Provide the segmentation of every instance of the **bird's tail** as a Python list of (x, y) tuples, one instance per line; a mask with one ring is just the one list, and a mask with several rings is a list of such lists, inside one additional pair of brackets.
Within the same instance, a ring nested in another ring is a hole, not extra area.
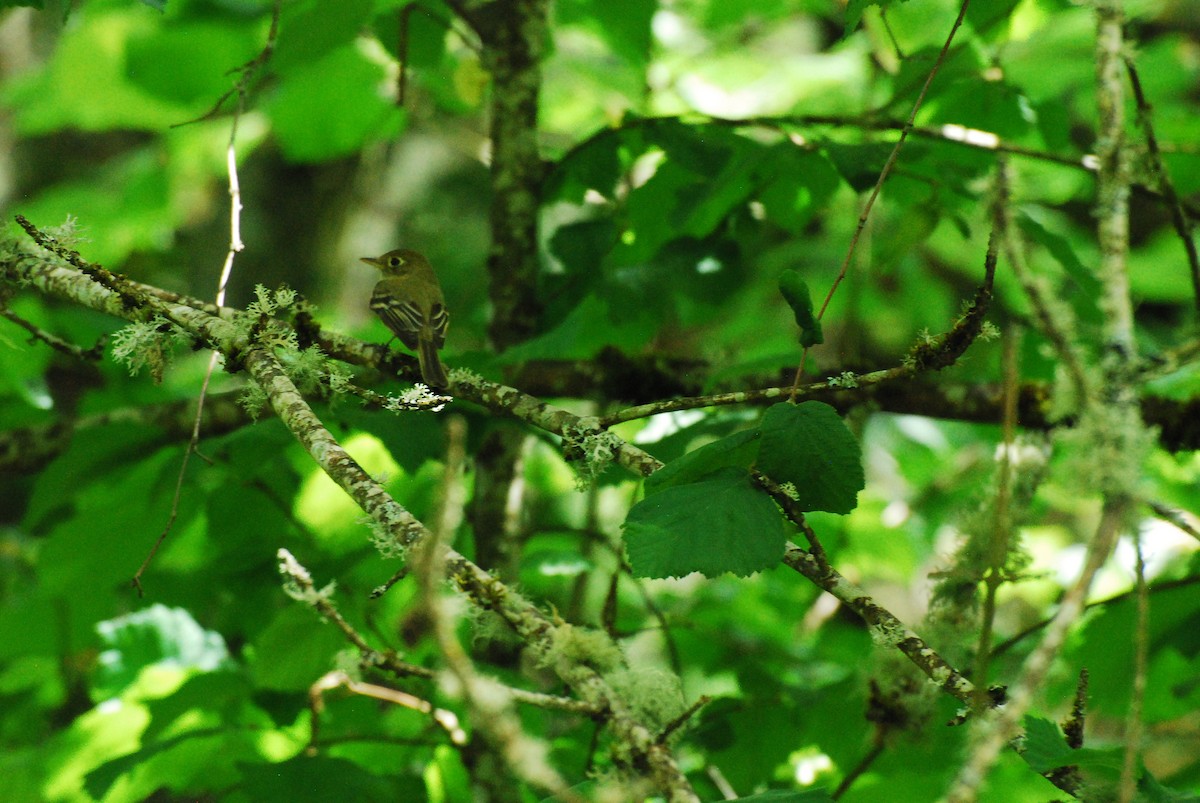
[(419, 341), (418, 356), (422, 376), (425, 383), (432, 388), (438, 390), (447, 389), (448, 381), (445, 369), (440, 360), (437, 349), (431, 339), (426, 337), (421, 337)]

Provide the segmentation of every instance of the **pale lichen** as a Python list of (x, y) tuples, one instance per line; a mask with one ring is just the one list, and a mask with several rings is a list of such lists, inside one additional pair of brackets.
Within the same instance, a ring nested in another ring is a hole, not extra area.
[(617, 456), (623, 444), (620, 438), (608, 430), (600, 429), (598, 421), (593, 418), (582, 418), (577, 421), (564, 427), (564, 452), (576, 472), (576, 488), (582, 492), (593, 487), (600, 476)]
[(174, 347), (189, 340), (188, 336), (166, 318), (156, 316), (148, 321), (132, 323), (115, 332), (111, 338), (113, 358), (126, 364), (131, 375), (137, 375), (143, 367), (148, 370), (156, 383), (161, 382), (167, 368), (173, 359)]

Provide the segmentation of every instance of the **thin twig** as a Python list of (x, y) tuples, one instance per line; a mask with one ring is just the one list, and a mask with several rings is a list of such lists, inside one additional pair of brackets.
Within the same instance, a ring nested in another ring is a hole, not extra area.
[[(1067, 745), (1073, 750), (1083, 748), (1086, 724), (1089, 678), (1088, 670), (1084, 667), (1079, 673), (1074, 697), (1070, 714), (1060, 723)], [(1083, 778), (1078, 765), (1073, 764), (1055, 768), (1043, 774), (1052, 784), (1076, 797), (1083, 783)]]
[(996, 595), (1001, 585), (1005, 582), (1011, 532), (1010, 508), (1012, 481), (1012, 458), (1016, 421), (1016, 399), (1019, 380), (1018, 353), (1019, 332), (1014, 325), (1004, 331), (1002, 356), (1004, 377), (1004, 394), (1002, 432), (1002, 451), (999, 463), (993, 527), (989, 542), (988, 561), (984, 569), (984, 596), (973, 680), (977, 691), (976, 710), (983, 711), (988, 705), (988, 673), (991, 657), (990, 651), (996, 608)]
[(421, 591), (422, 602), (441, 655), (467, 706), (477, 729), (517, 777), (532, 785), (547, 790), (560, 799), (582, 803), (555, 769), (546, 761), (540, 744), (523, 729), (506, 696), (498, 694), (499, 684), (479, 674), (458, 639), (455, 629), (455, 618), (440, 592), (444, 576), (445, 558), (451, 539), (461, 523), (466, 494), (461, 474), (466, 461), (466, 423), (460, 416), (452, 416), (446, 426), (447, 445), (440, 514), (432, 535), (414, 549), (413, 563)]
[(1122, 500), (1107, 502), (1101, 514), (1101, 521), (1089, 547), (1084, 567), (1079, 576), (1063, 597), (1058, 610), (1048, 626), (1042, 641), (1025, 662), (1018, 683), (1010, 687), (1006, 705), (988, 725), (974, 745), (967, 762), (962, 766), (946, 798), (951, 803), (968, 803), (974, 800), (994, 762), (1017, 730), (1020, 722), (1028, 711), (1054, 659), (1060, 651), (1070, 628), (1077, 622), (1093, 580), (1111, 552), (1128, 511)]
[(870, 749), (851, 770), (847, 772), (831, 796), (835, 800), (839, 800), (862, 775), (864, 775), (882, 754), (886, 744), (883, 730), (877, 727)]
[(788, 546), (783, 562), (829, 593), (864, 621), (871, 630), (899, 650), (943, 691), (964, 702), (971, 703), (975, 698), (974, 684), (892, 613), (875, 601), (868, 592), (839, 573), (829, 564), (820, 560), (810, 552), (795, 546)]
[[(1052, 622), (1052, 618), (1046, 618), (1028, 627), (993, 647), (993, 654), (997, 655), (1009, 651), (1022, 641), (1045, 628)], [(1169, 592), (1177, 589), (1200, 585), (1200, 575), (1192, 575), (1174, 580), (1155, 583), (1153, 587), (1147, 590), (1152, 595)], [(1093, 601), (1084, 606), (1084, 611), (1089, 611), (1095, 608), (1106, 608), (1123, 602), (1135, 594), (1136, 590), (1118, 593), (1104, 599)]]
[(1169, 506), (1164, 503), (1156, 501), (1151, 501), (1147, 503), (1155, 515), (1171, 524), (1196, 539), (1200, 541), (1200, 527), (1197, 526), (1196, 517), (1188, 512)]
[(1173, 225), (1184, 247), (1187, 256), (1193, 287), (1195, 307), (1200, 311), (1200, 260), (1193, 235), (1191, 223), (1184, 213), (1182, 205), (1163, 159), (1152, 122), (1152, 108), (1146, 97), (1137, 71), (1132, 58), (1126, 53), (1124, 62), (1137, 105), (1139, 125), (1144, 129), (1150, 165), (1158, 180), (1158, 185), (1170, 211)]
[(1122, 770), (1118, 790), (1120, 803), (1132, 803), (1137, 793), (1138, 765), (1140, 761), (1143, 726), (1142, 722), (1147, 679), (1149, 628), (1149, 598), (1145, 573), (1145, 563), (1140, 532), (1135, 530), (1131, 537), (1136, 557), (1136, 621), (1132, 639), (1134, 650), (1133, 682), (1124, 738)]
[(1000, 238), (1011, 269), (1031, 303), (1038, 331), (1048, 339), (1070, 378), (1078, 403), (1082, 404), (1090, 397), (1091, 385), (1084, 367), (1085, 358), (1066, 332), (1077, 330), (1073, 311), (1057, 299), (1046, 287), (1042, 278), (1030, 270), (1026, 262), (1010, 217), (1010, 184), (1007, 160), (1001, 159), (997, 166), (995, 200), (992, 211), (994, 227)]
[[(1084, 415), (1121, 415), (1121, 428), (1109, 427), (1101, 436), (1109, 441), (1098, 446), (1133, 459), (1143, 429), (1131, 380), (1137, 353), (1126, 261), (1128, 250), (1128, 172), (1124, 148), (1123, 95), (1119, 64), (1124, 46), (1122, 0), (1096, 0), (1097, 151), (1099, 163), (1095, 212), (1100, 253), (1099, 276), (1103, 290), (1100, 305), (1103, 313), (1106, 354), (1100, 398), (1084, 400)], [(946, 797), (950, 803), (968, 803), (975, 800), (998, 756), (1018, 730), (1071, 627), (1077, 623), (1094, 578), (1109, 557), (1135, 506), (1132, 491), (1118, 474), (1099, 478), (1102, 503), (1100, 522), (1088, 548), (1086, 562), (1075, 583), (1068, 589), (1039, 646), (1027, 657), (1017, 682), (1012, 685), (1006, 707), (980, 730)]]
[[(278, 551), (280, 572), (291, 582), (295, 584), (304, 602), (312, 606), (317, 613), (334, 625), (359, 652), (362, 666), (383, 670), (399, 678), (414, 677), (429, 680), (436, 678), (433, 670), (403, 661), (393, 652), (376, 650), (345, 618), (329, 598), (317, 590), (310, 574), (285, 548)], [(520, 703), (594, 718), (601, 712), (599, 707), (581, 700), (541, 693), (515, 687), (506, 687), (505, 691)]]
[(310, 737), (307, 753), (314, 756), (318, 749), (319, 724), (324, 708), (324, 693), (334, 689), (344, 687), (354, 694), (364, 696), (410, 709), (427, 716), (444, 731), (452, 744), (461, 749), (467, 742), (467, 737), (455, 714), (448, 710), (435, 707), (428, 701), (403, 691), (353, 679), (344, 671), (332, 670), (312, 684), (309, 690), (311, 716)]
[(793, 385), (664, 400), (636, 406), (613, 412), (599, 419), (600, 426), (606, 429), (617, 424), (658, 414), (707, 407), (756, 404), (789, 397), (790, 401), (835, 390), (850, 390), (888, 383), (912, 377), (927, 371), (944, 369), (954, 364), (981, 333), (984, 318), (992, 302), (998, 239), (994, 232), (990, 238), (984, 264), (985, 275), (967, 309), (947, 331), (918, 346), (900, 365), (863, 374), (846, 374), (798, 387)]
[[(816, 317), (821, 320), (835, 292), (846, 275), (852, 258), (865, 227), (871, 211), (884, 183), (890, 174), (915, 120), (916, 115), (940, 67), (948, 54), (952, 42), (965, 17), (970, 0), (962, 0), (959, 12), (945, 41), (927, 76), (897, 141), (888, 157), (859, 217), (846, 254), (838, 273), (828, 291)], [(792, 387), (798, 387), (809, 347), (804, 348)]]
[(713, 700), (709, 695), (701, 695), (697, 700), (680, 714), (668, 723), (661, 731), (656, 739), (656, 743), (665, 745), (673, 733), (682, 727), (705, 706)]
[[(266, 63), (273, 51), (282, 0), (276, 0), (273, 10), (272, 21), (266, 45), (257, 57), (246, 65), (237, 86), (238, 104), (232, 120), (226, 154), (226, 162), (230, 199), (230, 238), (229, 245), (219, 278), (214, 304), (219, 308), (224, 306), (228, 284), (236, 254), (245, 249), (240, 230), (240, 215), (243, 208), (237, 169), (236, 139), (239, 121), (243, 113), (247, 81), (254, 71)], [(192, 454), (198, 451), (204, 407), (212, 377), (221, 355), (215, 348), (211, 353), (198, 395), (192, 431), (184, 452), (177, 478), (167, 522), (131, 581), (139, 596), (145, 596), (141, 578), (170, 532), (177, 517), (184, 479)]]
[(6, 308), (0, 308), (0, 316), (25, 329), (31, 334), (31, 340), (43, 342), (50, 347), (76, 359), (93, 362), (102, 359), (105, 339), (101, 338), (91, 347), (87, 349), (60, 338), (45, 331)]
[(400, 66), (397, 81), (396, 106), (401, 109), (405, 106), (407, 93), (407, 80), (409, 65), (409, 22), (412, 14), (418, 12), (445, 27), (447, 31), (456, 33), (467, 47), (478, 53), (482, 52), (481, 48), (460, 30), (457, 31), (452, 19), (439, 14), (419, 2), (411, 2), (400, 11), (397, 41), (397, 57)]
[[(676, 115), (649, 117), (627, 117), (616, 126), (605, 126), (573, 146), (559, 161), (560, 166), (599, 140), (607, 137), (620, 136), (623, 132), (674, 122), (695, 125), (706, 125), (736, 128), (756, 128), (785, 133), (794, 128), (825, 126), (873, 131), (903, 131), (906, 125), (900, 120), (870, 116), (827, 115), (813, 114), (734, 118), (714, 116)], [(908, 126), (909, 133), (915, 137), (1060, 165), (1096, 175), (1096, 158), (1092, 153), (1067, 156), (1004, 142), (996, 133), (955, 124), (946, 124), (939, 126)], [(1152, 197), (1159, 194), (1148, 188), (1144, 188)]]
[(172, 124), (171, 129), (190, 125), (210, 119), (218, 115), (227, 100), (236, 95), (238, 99), (238, 108), (235, 114), (235, 129), (236, 127), (236, 117), (242, 113), (244, 101), (249, 89), (249, 84), (259, 71), (271, 58), (277, 38), (281, 12), (282, 0), (274, 0), (271, 21), (264, 47), (256, 56), (239, 66), (229, 70), (227, 74), (241, 74), (235, 85), (221, 95), (208, 111), (195, 118), (183, 122)]

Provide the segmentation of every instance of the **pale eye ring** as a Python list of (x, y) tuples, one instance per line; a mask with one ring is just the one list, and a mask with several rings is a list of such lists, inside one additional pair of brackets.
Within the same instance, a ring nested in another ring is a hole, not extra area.
[(388, 263), (389, 267), (396, 268), (401, 266), (406, 262), (403, 258), (394, 256), (388, 259)]

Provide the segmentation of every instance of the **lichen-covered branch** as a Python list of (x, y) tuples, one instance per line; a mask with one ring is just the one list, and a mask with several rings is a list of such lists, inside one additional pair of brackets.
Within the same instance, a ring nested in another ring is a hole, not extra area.
[(1100, 522), (1092, 539), (1083, 570), (1065, 594), (1039, 645), (1028, 657), (1011, 689), (1008, 705), (980, 728), (967, 760), (949, 791), (948, 800), (958, 803), (972, 802), (995, 760), (1016, 732), (1069, 632), (1082, 612), (1094, 577), (1107, 560), (1121, 532), (1129, 526), (1137, 491), (1138, 471), (1149, 440), (1140, 415), (1136, 391), (1136, 349), (1129, 281), (1126, 266), (1128, 247), (1128, 167), (1124, 139), (1124, 95), (1121, 74), (1124, 44), (1122, 0), (1100, 0), (1096, 3), (1097, 149), (1099, 164), (1095, 213), (1098, 221), (1100, 298), (1096, 300), (1103, 316), (1104, 351), (1101, 358), (1100, 376), (1084, 400), (1075, 437), (1087, 437), (1089, 458), (1099, 466), (1093, 483), (1103, 499)]
[(538, 143), (538, 114), (544, 44), (547, 40), (548, 0), (498, 0), (469, 13), (469, 20), (484, 42), (484, 62), (492, 77), (491, 120), (491, 148), (492, 188), (491, 225), (492, 245), (488, 260), (493, 317), (490, 326), (490, 336), (499, 351), (524, 339), (536, 330), (539, 308), (536, 296), (538, 265), (538, 221), (542, 167)]
[[(325, 428), (273, 354), (255, 340), (263, 329), (224, 319), (186, 304), (163, 301), (123, 278), (95, 266), (82, 270), (27, 256), (0, 266), (7, 278), (33, 286), (42, 291), (127, 320), (139, 321), (168, 320), (189, 336), (224, 354), (227, 364), (246, 369), (265, 394), (273, 410), (326, 473), (399, 545), (410, 546), (428, 534), (426, 528), (366, 473)], [(668, 749), (656, 743), (653, 732), (638, 720), (595, 668), (561, 659), (553, 664), (561, 679), (606, 720), (620, 744), (670, 800), (696, 800), (690, 786)], [(550, 650), (558, 627), (530, 603), (461, 555), (449, 550), (446, 557), (446, 573), (475, 603), (498, 614), (532, 649)], [(561, 416), (542, 411), (565, 427), (575, 422), (568, 413)], [(530, 406), (526, 400), (509, 398), (518, 406)]]
[[(262, 348), (250, 348), (243, 359), (246, 368), (267, 394), (272, 408), (318, 464), (351, 498), (401, 545), (409, 547), (430, 536), (430, 532), (363, 470), (321, 423), (275, 359)], [(580, 697), (603, 710), (616, 738), (647, 767), (657, 786), (673, 800), (697, 799), (670, 752), (655, 742), (652, 732), (632, 715), (595, 668), (567, 660), (554, 661), (553, 669)], [(498, 614), (530, 648), (551, 650), (558, 627), (533, 605), (454, 550), (445, 549), (446, 575), (477, 604)]]
[(914, 663), (932, 682), (952, 696), (966, 703), (972, 703), (975, 693), (975, 686), (894, 615), (875, 601), (870, 594), (821, 561), (813, 553), (793, 546), (785, 553), (784, 563), (842, 602), (868, 625), (877, 644), (898, 649)]

